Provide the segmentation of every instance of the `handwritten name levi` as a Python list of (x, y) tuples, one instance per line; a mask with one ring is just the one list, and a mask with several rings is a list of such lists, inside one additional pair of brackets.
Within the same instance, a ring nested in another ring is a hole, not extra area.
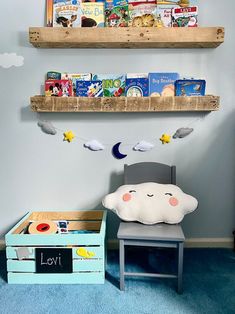
[(61, 259), (61, 255), (59, 252), (59, 256), (55, 257), (48, 258), (44, 258), (44, 254), (42, 253), (41, 252), (41, 257), (40, 264), (42, 265), (55, 266), (59, 266), (63, 267)]

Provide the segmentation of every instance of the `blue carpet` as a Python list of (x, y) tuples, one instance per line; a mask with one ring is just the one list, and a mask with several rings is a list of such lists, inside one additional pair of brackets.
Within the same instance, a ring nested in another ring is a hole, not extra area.
[[(121, 292), (118, 288), (119, 268), (117, 251), (108, 252), (107, 279), (104, 285), (7, 285), (6, 280), (6, 270), (5, 251), (0, 252), (0, 314), (23, 313), (35, 314), (44, 313), (65, 313), (98, 314), (102, 313), (145, 314), (159, 313), (190, 314), (198, 313), (215, 314), (219, 313), (228, 314), (235, 314), (235, 254), (232, 250), (224, 249), (185, 249), (183, 286), (185, 291), (179, 296), (175, 290), (177, 280), (171, 279), (126, 279), (126, 292)], [(174, 253), (159, 249), (155, 253), (151, 252), (127, 250), (127, 271), (169, 271), (175, 270)]]

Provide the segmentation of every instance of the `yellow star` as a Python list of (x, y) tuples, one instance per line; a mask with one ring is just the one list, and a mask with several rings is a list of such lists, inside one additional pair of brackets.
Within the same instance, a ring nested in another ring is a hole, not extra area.
[(163, 134), (161, 138), (160, 137), (160, 141), (162, 141), (162, 144), (170, 143), (171, 139), (171, 136), (167, 134)]
[(63, 136), (64, 134), (64, 141), (66, 141), (71, 142), (74, 138), (75, 136), (73, 132), (71, 131), (66, 131), (68, 132), (64, 132)]

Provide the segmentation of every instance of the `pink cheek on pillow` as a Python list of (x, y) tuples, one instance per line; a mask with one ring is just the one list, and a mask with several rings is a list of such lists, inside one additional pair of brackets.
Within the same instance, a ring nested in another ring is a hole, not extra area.
[(123, 201), (125, 201), (126, 202), (131, 200), (131, 194), (127, 193), (122, 196)]
[(172, 206), (177, 206), (179, 203), (178, 199), (174, 198), (176, 197), (171, 197), (169, 200), (169, 204)]

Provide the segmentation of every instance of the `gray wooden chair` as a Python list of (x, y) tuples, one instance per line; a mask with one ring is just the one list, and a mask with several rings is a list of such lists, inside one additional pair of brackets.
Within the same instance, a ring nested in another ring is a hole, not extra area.
[[(158, 224), (149, 226), (134, 222), (121, 222), (119, 228), (117, 236), (119, 240), (119, 251), (120, 273), (120, 290), (124, 290), (124, 282), (126, 276), (142, 276), (149, 277), (172, 278), (177, 278), (178, 282), (177, 289), (178, 293), (182, 293), (183, 254), (183, 251), (185, 238), (182, 229), (180, 225)], [(166, 274), (125, 272), (125, 246), (140, 246), (153, 247), (176, 248), (178, 251), (178, 269), (177, 274)], [(153, 162), (143, 162), (130, 165), (124, 165), (124, 184), (135, 184), (147, 182), (155, 182), (165, 184), (176, 184), (176, 167)]]

